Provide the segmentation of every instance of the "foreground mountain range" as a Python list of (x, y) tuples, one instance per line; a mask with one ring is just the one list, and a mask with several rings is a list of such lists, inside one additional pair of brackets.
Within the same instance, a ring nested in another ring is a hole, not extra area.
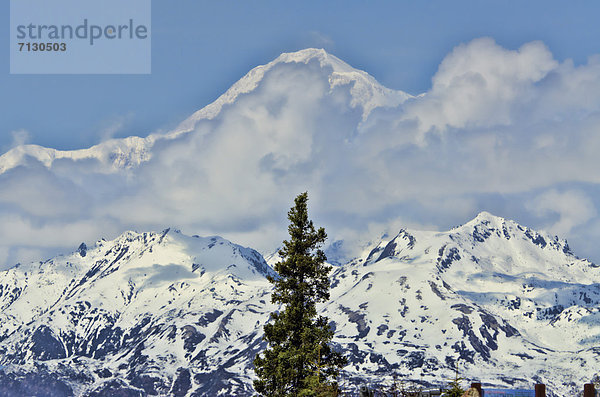
[[(169, 229), (159, 233), (126, 233), (112, 241), (100, 240), (90, 249), (83, 244), (72, 254), (12, 268), (0, 274), (0, 396), (15, 395), (57, 396), (139, 396), (148, 395), (203, 396), (220, 395), (243, 396), (252, 395), (252, 358), (263, 348), (262, 329), (275, 307), (270, 303), (270, 285), (265, 277), (274, 271), (259, 253), (217, 237), (190, 237)], [(440, 385), (454, 377), (456, 365), (467, 380), (479, 380), (485, 385), (526, 388), (539, 381), (546, 384), (551, 396), (573, 396), (595, 375), (600, 349), (600, 267), (576, 257), (563, 240), (483, 212), (471, 221), (446, 232), (402, 231), (361, 247), (362, 253), (335, 265), (331, 275), (331, 300), (319, 309), (329, 317), (335, 332), (334, 343), (350, 360), (339, 382), (348, 391), (363, 383), (387, 384), (395, 374), (407, 384)], [(343, 243), (339, 242), (328, 249), (332, 258)]]

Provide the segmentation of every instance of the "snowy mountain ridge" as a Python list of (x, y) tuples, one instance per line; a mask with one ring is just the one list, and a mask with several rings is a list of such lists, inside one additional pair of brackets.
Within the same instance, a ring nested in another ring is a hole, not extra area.
[(32, 144), (21, 145), (14, 148), (0, 156), (0, 174), (12, 169), (26, 164), (31, 159), (38, 161), (47, 168), (51, 167), (55, 161), (63, 159), (78, 161), (89, 159), (95, 159), (105, 166), (105, 172), (112, 172), (116, 170), (130, 168), (148, 160), (150, 156), (149, 151), (157, 138), (154, 134), (142, 139), (134, 136), (120, 139), (111, 139), (86, 149), (72, 150), (59, 150)]
[[(263, 347), (262, 328), (275, 308), (270, 302), (271, 286), (265, 276), (274, 271), (257, 252), (217, 237), (190, 237), (169, 229), (159, 233), (128, 232), (113, 241), (99, 241), (93, 248), (82, 245), (73, 254), (15, 267), (0, 274), (0, 392), (17, 394), (40, 393), (52, 389), (56, 395), (109, 395), (118, 391), (130, 395), (202, 396), (207, 395), (252, 395), (252, 359)], [(536, 382), (546, 383), (551, 396), (573, 396), (596, 372), (600, 335), (600, 268), (587, 260), (576, 258), (565, 241), (484, 212), (470, 222), (445, 232), (403, 230), (368, 247), (365, 252), (349, 262), (334, 266), (331, 276), (331, 299), (318, 309), (328, 316), (335, 330), (334, 343), (350, 359), (341, 379), (342, 387), (353, 391), (361, 382), (384, 383), (395, 373), (404, 381), (432, 385), (453, 378), (457, 361), (464, 378), (499, 387), (529, 387)]]
[(212, 103), (199, 110), (178, 125), (174, 130), (163, 133), (152, 133), (145, 137), (132, 136), (120, 139), (111, 139), (85, 149), (65, 151), (30, 144), (17, 146), (0, 156), (0, 174), (27, 163), (28, 159), (35, 159), (49, 169), (56, 160), (67, 159), (78, 161), (89, 159), (98, 160), (104, 172), (111, 173), (138, 166), (151, 158), (153, 147), (157, 142), (174, 139), (181, 135), (193, 131), (200, 121), (212, 120), (219, 115), (223, 107), (232, 104), (241, 96), (257, 89), (266, 75), (279, 65), (286, 64), (306, 65), (311, 62), (317, 62), (322, 73), (327, 76), (331, 89), (340, 86), (350, 85), (351, 98), (350, 107), (362, 109), (362, 120), (365, 121), (374, 109), (380, 107), (395, 107), (412, 97), (408, 94), (384, 87), (366, 72), (355, 69), (346, 63), (322, 49), (310, 48), (291, 53), (284, 53), (268, 64), (255, 67)]
[[(268, 284), (265, 276), (273, 272), (257, 252), (231, 243), (219, 237), (202, 238), (186, 236), (168, 229), (160, 233), (141, 233), (128, 232), (111, 242), (100, 241), (92, 250), (82, 244), (76, 253), (44, 262), (18, 266), (0, 274), (1, 340), (0, 355), (2, 362), (14, 364), (18, 370), (41, 362), (48, 367), (40, 372), (77, 378), (81, 382), (68, 383), (73, 393), (82, 393), (95, 379), (102, 380), (122, 371), (129, 390), (149, 388), (146, 392), (164, 394), (169, 392), (171, 384), (164, 386), (163, 380), (177, 376), (182, 363), (192, 361), (208, 367), (209, 360), (222, 367), (225, 361), (235, 355), (225, 353), (227, 340), (240, 338), (250, 342), (254, 323), (242, 324), (233, 332), (222, 327), (229, 321), (237, 321), (238, 313), (245, 313), (245, 319), (251, 317), (262, 318), (253, 306), (260, 307), (265, 304), (263, 297)], [(212, 339), (204, 342), (219, 352), (218, 356), (204, 357), (206, 350), (194, 349), (210, 332)], [(100, 387), (106, 394), (112, 385), (111, 381)], [(224, 314), (221, 322), (213, 322)], [(241, 376), (243, 369), (235, 373)]]
[(409, 94), (384, 87), (366, 72), (354, 68), (338, 58), (322, 49), (310, 48), (291, 53), (283, 53), (272, 62), (254, 68), (215, 101), (195, 113), (179, 125), (175, 131), (180, 132), (191, 131), (199, 120), (216, 118), (223, 106), (233, 103), (239, 96), (255, 90), (266, 74), (277, 65), (293, 63), (300, 64), (307, 64), (313, 61), (318, 62), (321, 68), (329, 71), (329, 82), (331, 89), (341, 85), (354, 84), (351, 90), (352, 98), (351, 107), (361, 106), (363, 122), (375, 107), (397, 106), (411, 97)]

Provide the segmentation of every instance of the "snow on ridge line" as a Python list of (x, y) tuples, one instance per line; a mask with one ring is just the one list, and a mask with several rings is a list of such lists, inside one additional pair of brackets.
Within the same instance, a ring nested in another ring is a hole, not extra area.
[(191, 235), (184, 234), (181, 230), (171, 227), (167, 227), (167, 228), (157, 231), (140, 232), (135, 230), (129, 230), (125, 231), (113, 239), (109, 241), (103, 238), (99, 240), (96, 244), (101, 246), (125, 242), (129, 242), (133, 240), (140, 240), (146, 238), (159, 237), (158, 244), (161, 244), (165, 238), (175, 241), (179, 241), (184, 242), (190, 245), (209, 244), (226, 244), (230, 246), (247, 250), (253, 250), (252, 248), (239, 245), (223, 237), (217, 235), (201, 236), (195, 234)]
[(0, 174), (25, 163), (28, 157), (34, 158), (45, 166), (49, 168), (55, 160), (64, 159), (70, 159), (75, 161), (89, 159), (98, 159), (102, 164), (110, 166), (105, 172), (110, 172), (122, 168), (128, 168), (138, 165), (143, 162), (147, 161), (150, 157), (149, 151), (154, 143), (160, 136), (153, 134), (145, 138), (136, 136), (132, 136), (120, 139), (111, 139), (88, 148), (72, 150), (60, 150), (33, 144), (21, 145), (11, 149), (0, 156)]
[(432, 243), (435, 241), (441, 245), (460, 244), (467, 246), (472, 245), (488, 244), (487, 240), (489, 236), (501, 237), (507, 240), (514, 237), (531, 243), (541, 250), (547, 250), (560, 251), (568, 257), (588, 263), (591, 267), (597, 267), (591, 261), (577, 257), (572, 252), (567, 241), (544, 230), (537, 230), (522, 225), (515, 221), (498, 216), (486, 211), (481, 211), (469, 221), (446, 230), (420, 230), (409, 228), (402, 228), (396, 233), (384, 234), (378, 238), (353, 242), (350, 247), (347, 241), (339, 240), (333, 242), (325, 248), (327, 255), (333, 259), (333, 263), (340, 264), (344, 263), (357, 262), (362, 259), (369, 263), (377, 259), (385, 247), (398, 244), (399, 240), (406, 240), (411, 247), (417, 242), (428, 241)]
[(195, 113), (179, 125), (171, 134), (178, 134), (191, 131), (199, 120), (206, 119), (210, 120), (217, 116), (224, 105), (233, 103), (240, 95), (248, 93), (256, 88), (266, 73), (278, 64), (287, 63), (300, 63), (307, 64), (313, 60), (317, 60), (322, 68), (329, 67), (333, 68), (329, 77), (329, 82), (332, 89), (337, 86), (355, 83), (350, 92), (353, 97), (351, 106), (355, 107), (359, 105), (363, 105), (363, 121), (367, 118), (370, 112), (376, 107), (397, 106), (412, 96), (402, 91), (397, 91), (384, 87), (374, 78), (365, 72), (354, 68), (340, 59), (322, 49), (308, 48), (295, 52), (283, 53), (274, 60), (264, 65), (257, 66), (235, 83), (222, 95), (216, 100)]
[[(140, 260), (160, 265), (184, 264), (189, 265), (191, 269), (197, 266), (211, 272), (227, 271), (232, 263), (236, 263), (240, 260), (248, 265), (251, 273), (257, 272), (263, 277), (274, 274), (273, 270), (256, 250), (232, 242), (220, 236), (214, 236), (202, 237), (197, 235), (189, 236), (174, 228), (167, 228), (161, 231), (141, 232), (128, 230), (111, 240), (102, 238), (96, 241), (94, 246), (88, 247), (83, 241), (77, 249), (65, 255), (59, 255), (44, 261), (37, 261), (25, 264), (19, 264), (0, 272), (0, 275), (17, 271), (17, 273), (37, 272), (44, 265), (63, 267), (70, 267), (75, 265), (74, 271), (84, 273), (97, 265), (99, 261), (104, 261), (108, 258), (114, 262), (124, 260), (128, 263), (132, 261), (139, 264)], [(243, 277), (250, 275), (246, 270), (238, 269), (234, 272)]]
[(374, 109), (380, 107), (394, 107), (413, 97), (403, 91), (386, 88), (366, 72), (356, 69), (340, 59), (328, 53), (323, 49), (309, 48), (300, 51), (282, 54), (269, 63), (255, 67), (233, 85), (223, 94), (213, 102), (198, 110), (172, 130), (165, 133), (153, 133), (144, 138), (136, 136), (132, 136), (120, 139), (111, 139), (88, 148), (73, 150), (61, 150), (28, 144), (15, 147), (0, 156), (0, 174), (25, 163), (28, 156), (34, 158), (49, 168), (55, 160), (62, 159), (82, 160), (89, 159), (97, 159), (107, 167), (104, 172), (111, 173), (121, 169), (134, 167), (149, 160), (152, 155), (151, 150), (157, 140), (172, 139), (192, 131), (199, 120), (211, 120), (219, 114), (224, 105), (231, 104), (241, 95), (249, 93), (257, 87), (266, 73), (278, 64), (297, 63), (307, 64), (313, 60), (317, 60), (322, 68), (330, 68), (329, 81), (331, 89), (339, 86), (352, 85), (350, 90), (352, 96), (351, 107), (361, 106), (363, 110), (362, 121), (364, 122)]

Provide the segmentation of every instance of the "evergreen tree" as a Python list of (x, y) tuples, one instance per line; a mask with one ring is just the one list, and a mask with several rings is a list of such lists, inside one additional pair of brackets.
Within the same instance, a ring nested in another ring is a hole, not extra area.
[(451, 383), (450, 381), (449, 387), (444, 392), (443, 397), (462, 397), (465, 391), (461, 386), (459, 381), (463, 379), (457, 376)]
[(444, 391), (443, 397), (462, 397), (465, 391), (460, 385), (460, 384), (454, 381), (452, 382), (451, 382), (448, 389)]
[(460, 381), (465, 380), (461, 377), (459, 377), (459, 360), (456, 360), (456, 371), (454, 380), (450, 383), (448, 388), (444, 392), (443, 397), (461, 397), (465, 391), (460, 385)]
[(346, 361), (339, 352), (334, 352), (329, 344), (333, 336), (333, 332), (329, 327), (327, 317), (317, 315), (316, 304), (329, 300), (329, 273), (332, 267), (325, 265), (326, 256), (320, 248), (327, 238), (323, 228), (315, 229), (313, 222), (309, 220), (307, 206), (308, 196), (306, 192), (296, 197), (295, 204), (288, 213), (289, 224), (288, 228), (290, 239), (283, 242), (283, 247), (279, 252), (282, 260), (274, 266), (278, 276), (268, 278), (274, 285), (271, 302), (282, 304), (281, 310), (271, 314), (271, 321), (264, 326), (264, 338), (269, 345), (262, 355), (258, 353), (254, 361), (255, 369), (258, 379), (254, 381), (254, 386), (258, 394), (271, 397), (290, 396), (312, 396), (333, 395), (326, 392), (332, 390), (337, 394), (336, 377)]

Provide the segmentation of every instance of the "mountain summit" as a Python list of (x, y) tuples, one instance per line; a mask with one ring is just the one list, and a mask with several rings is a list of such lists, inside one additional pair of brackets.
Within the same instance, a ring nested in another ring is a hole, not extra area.
[(362, 117), (364, 121), (375, 107), (397, 106), (411, 97), (410, 95), (401, 91), (395, 91), (387, 88), (378, 83), (373, 77), (363, 71), (357, 70), (338, 58), (322, 49), (310, 48), (291, 53), (284, 53), (268, 64), (259, 66), (253, 69), (237, 82), (213, 103), (196, 112), (175, 130), (179, 132), (191, 131), (199, 120), (212, 119), (218, 115), (224, 105), (233, 103), (240, 95), (246, 94), (256, 89), (268, 73), (279, 66), (287, 64), (307, 65), (312, 63), (317, 64), (320, 70), (328, 79), (331, 91), (338, 86), (351, 85), (351, 106), (360, 108), (362, 112)]
[[(118, 391), (148, 395), (251, 395), (252, 358), (263, 346), (262, 329), (274, 307), (270, 302), (270, 286), (265, 276), (274, 272), (257, 252), (217, 237), (189, 237), (171, 229), (158, 233), (126, 233), (112, 241), (100, 240), (93, 248), (82, 244), (76, 252), (46, 261), (22, 265), (0, 273), (0, 393), (36, 394), (51, 389), (62, 395), (104, 395)], [(484, 212), (471, 221), (445, 232), (400, 230), (395, 236), (378, 241), (353, 261), (336, 266), (331, 278), (331, 300), (318, 309), (329, 317), (335, 330), (334, 342), (349, 360), (342, 385), (350, 390), (361, 382), (381, 383), (396, 375), (402, 380), (430, 386), (452, 377), (458, 364), (464, 377), (498, 387), (529, 387), (536, 382), (546, 383), (551, 396), (571, 396), (596, 373), (600, 327), (600, 267), (573, 255), (565, 241)]]
[[(365, 72), (356, 69), (322, 49), (310, 48), (291, 53), (284, 53), (267, 64), (255, 67), (232, 86), (216, 100), (194, 113), (173, 130), (165, 133), (153, 133), (144, 138), (134, 136), (121, 139), (111, 139), (87, 149), (64, 151), (33, 145), (21, 145), (0, 156), (0, 174), (32, 160), (38, 161), (46, 167), (51, 167), (55, 160), (66, 159), (77, 161), (92, 159), (98, 161), (103, 167), (105, 172), (115, 172), (121, 169), (136, 167), (150, 159), (153, 154), (153, 148), (157, 142), (167, 142), (183, 134), (194, 131), (201, 121), (208, 121), (217, 118), (223, 108), (234, 103), (244, 96), (258, 89), (269, 74), (277, 73), (278, 68), (288, 65), (298, 66), (329, 81), (330, 90), (345, 86), (350, 87), (351, 97), (349, 101), (350, 108), (357, 109), (361, 114), (362, 121), (366, 120), (373, 110), (380, 107), (395, 107), (412, 97), (407, 93), (386, 88)], [(294, 75), (290, 74), (287, 78), (294, 79)]]

